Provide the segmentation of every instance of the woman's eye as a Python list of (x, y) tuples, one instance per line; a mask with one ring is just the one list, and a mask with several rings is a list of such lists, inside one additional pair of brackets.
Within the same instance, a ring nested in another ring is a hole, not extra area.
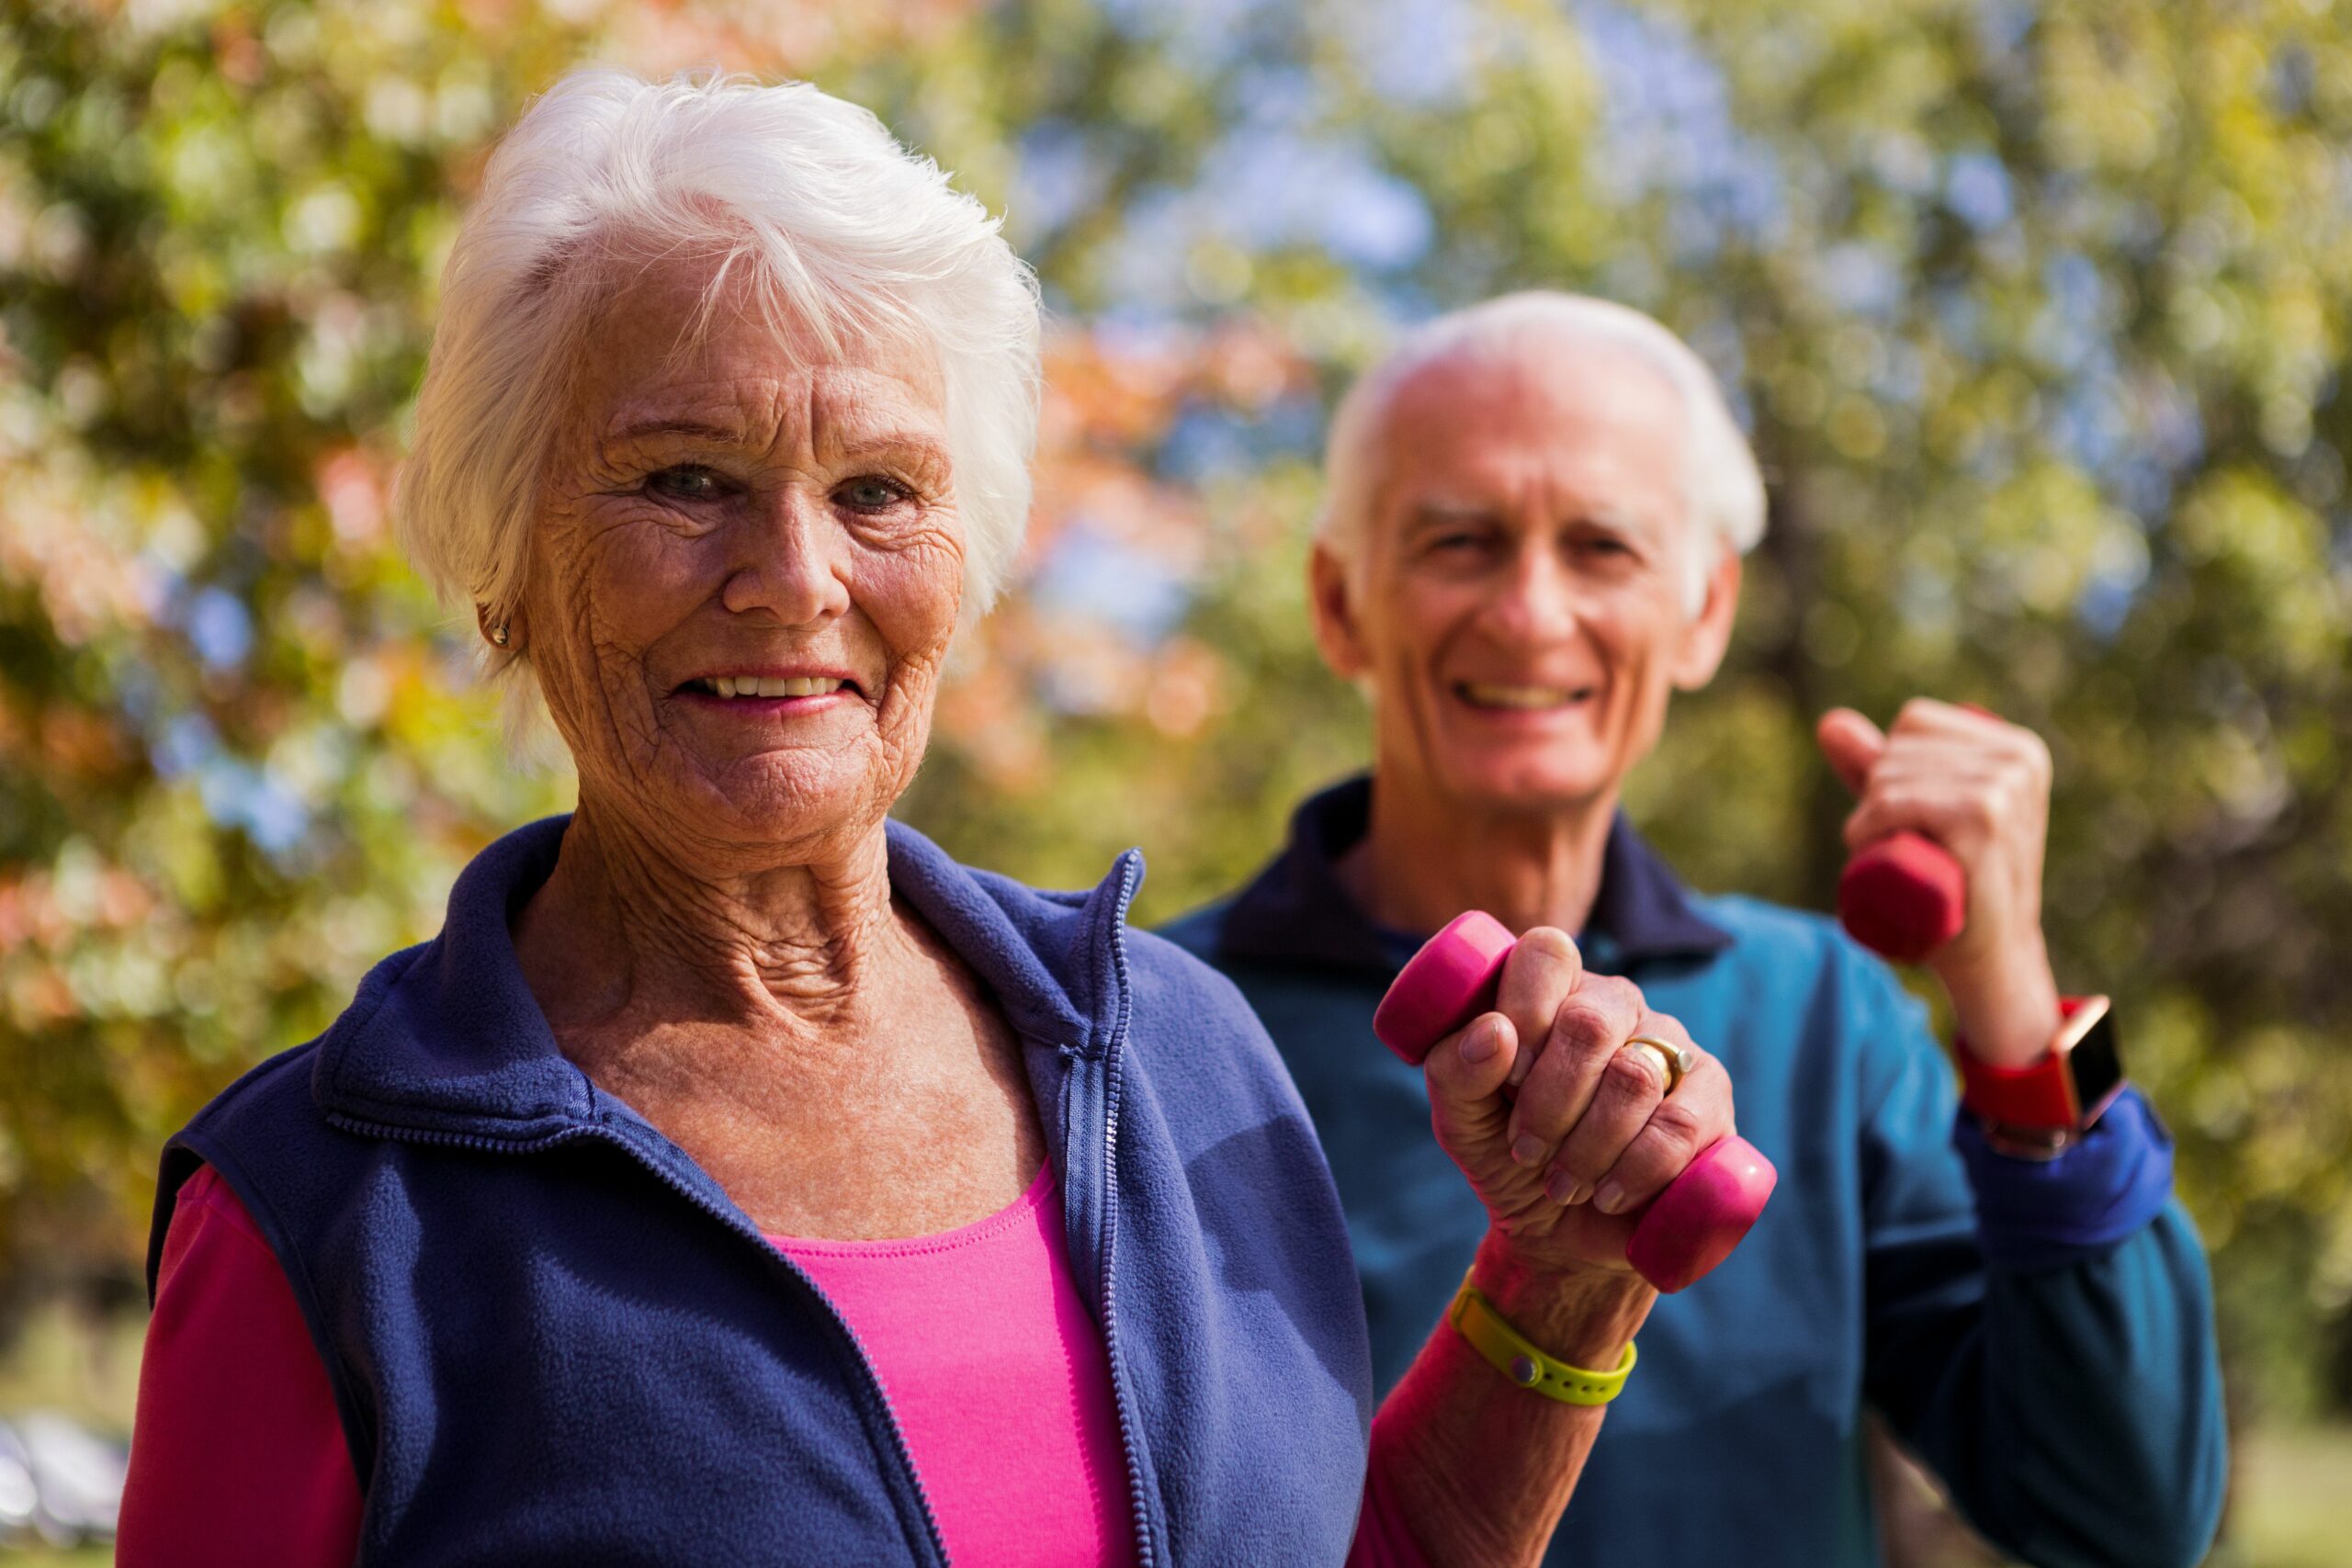
[(645, 488), (650, 492), (670, 500), (694, 502), (714, 500), (720, 494), (723, 487), (720, 476), (713, 470), (698, 465), (679, 465), (657, 471), (646, 479)]
[(836, 497), (844, 504), (861, 512), (877, 512), (888, 509), (909, 499), (909, 493), (904, 487), (889, 479), (874, 475), (850, 480), (835, 491)]

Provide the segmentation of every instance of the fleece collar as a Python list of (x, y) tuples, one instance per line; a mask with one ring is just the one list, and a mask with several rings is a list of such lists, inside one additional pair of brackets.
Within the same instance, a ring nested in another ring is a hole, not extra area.
[[(1294, 814), (1287, 845), (1235, 899), (1222, 924), (1219, 954), (1230, 960), (1315, 964), (1391, 974), (1399, 966), (1398, 936), (1374, 924), (1340, 884), (1334, 865), (1368, 831), (1374, 780), (1360, 773), (1307, 798)], [(1616, 964), (1713, 954), (1731, 945), (1732, 936), (1698, 914), (1685, 888), (1619, 811), (1611, 820), (1600, 886), (1586, 930), (1577, 934), (1589, 954)], [(1407, 953), (1429, 933), (1410, 933), (1403, 946)]]
[[(493, 842), (466, 866), (451, 890), (443, 931), (433, 941), (388, 958), (366, 977), (355, 1000), (321, 1040), (312, 1077), (313, 1095), (328, 1114), (368, 1126), (527, 1144), (560, 1138), (626, 1113), (562, 1054), (523, 976), (511, 938), (511, 922), (554, 867), (569, 815), (529, 823)], [(1030, 1043), (1088, 1057), (1103, 1053), (1114, 1030), (1120, 1008), (1119, 930), (1143, 871), (1141, 854), (1130, 849), (1091, 892), (1046, 893), (959, 864), (921, 833), (894, 820), (887, 824), (890, 883), (986, 983), (1014, 1028)]]

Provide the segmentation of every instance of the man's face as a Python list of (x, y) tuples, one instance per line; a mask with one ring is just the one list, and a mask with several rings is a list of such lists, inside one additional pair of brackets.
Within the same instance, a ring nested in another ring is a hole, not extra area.
[(1703, 684), (1720, 658), (1737, 582), (1736, 558), (1715, 575), (1707, 608), (1695, 619), (1684, 609), (1685, 558), (1684, 413), (1673, 385), (1644, 359), (1621, 346), (1534, 341), (1498, 350), (1461, 351), (1415, 371), (1394, 391), (1371, 436), (1372, 486), (1357, 570), (1318, 558), (1316, 602), (1326, 654), (1343, 675), (1368, 677), (1375, 692), (1378, 763), (1383, 777), (1414, 776), (1443, 800), (1544, 813), (1590, 802), (1613, 790), (1657, 739), (1671, 687)]

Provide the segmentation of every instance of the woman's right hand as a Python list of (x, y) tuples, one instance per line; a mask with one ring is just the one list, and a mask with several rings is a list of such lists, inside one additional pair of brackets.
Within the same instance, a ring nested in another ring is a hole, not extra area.
[[(1712, 1145), (1736, 1131), (1732, 1085), (1720, 1063), (1694, 1044), (1679, 1021), (1648, 1008), (1639, 988), (1624, 978), (1587, 974), (1573, 939), (1555, 928), (1533, 928), (1521, 936), (1506, 961), (1494, 1010), (1439, 1043), (1423, 1063), (1437, 1138), (1480, 1194), (1507, 1261), (1539, 1276), (1632, 1275), (1625, 1253), (1640, 1210)], [(1664, 1066), (1650, 1049), (1623, 1049), (1629, 1039), (1646, 1033), (1683, 1045), (1694, 1063), (1668, 1095)]]

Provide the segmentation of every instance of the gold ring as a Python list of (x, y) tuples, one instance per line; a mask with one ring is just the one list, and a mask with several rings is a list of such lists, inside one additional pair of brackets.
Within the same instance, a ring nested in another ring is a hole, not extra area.
[(1697, 1066), (1695, 1055), (1680, 1044), (1654, 1035), (1634, 1035), (1625, 1041), (1620, 1048), (1646, 1047), (1657, 1056), (1667, 1079), (1664, 1094), (1670, 1095), (1688, 1073)]

